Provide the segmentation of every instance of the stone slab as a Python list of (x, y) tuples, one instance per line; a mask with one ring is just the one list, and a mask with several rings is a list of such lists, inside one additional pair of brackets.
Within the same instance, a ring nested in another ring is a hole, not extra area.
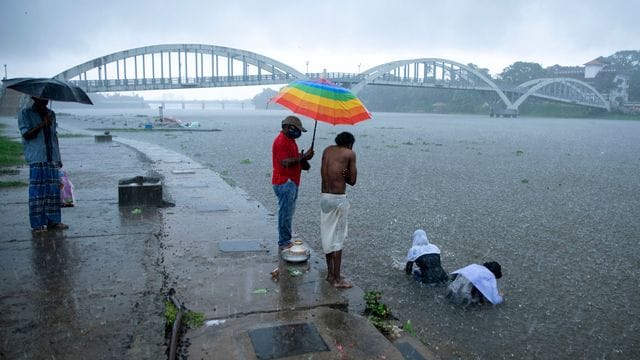
[(325, 352), (330, 350), (320, 335), (316, 327), (313, 323), (299, 323), (297, 324), (288, 324), (268, 327), (250, 330), (248, 334), (251, 340), (252, 346), (257, 358), (263, 360), (268, 360), (317, 352)]

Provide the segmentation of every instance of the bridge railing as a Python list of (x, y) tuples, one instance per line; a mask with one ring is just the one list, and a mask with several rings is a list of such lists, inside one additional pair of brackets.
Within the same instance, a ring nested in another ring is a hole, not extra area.
[(197, 77), (146, 78), (140, 79), (116, 79), (94, 80), (70, 80), (70, 82), (90, 92), (107, 91), (110, 89), (115, 89), (132, 88), (138, 90), (143, 90), (138, 88), (147, 86), (163, 88), (200, 87), (230, 86), (244, 84), (259, 84), (263, 83), (268, 84), (286, 83), (294, 80), (296, 78), (291, 74), (262, 74), (260, 75), (211, 76)]
[(390, 74), (385, 74), (372, 81), (372, 84), (380, 84), (399, 85), (425, 87), (442, 87), (460, 89), (476, 89), (485, 90), (490, 88), (484, 84), (478, 84), (473, 79), (467, 78), (447, 79), (435, 78), (431, 77), (425, 78), (421, 77), (401, 76)]
[(327, 73), (309, 73), (305, 75), (309, 78), (313, 80), (323, 78), (323, 77), (333, 82), (340, 83), (355, 83), (359, 82), (365, 78), (365, 75), (361, 74), (354, 73), (334, 72)]

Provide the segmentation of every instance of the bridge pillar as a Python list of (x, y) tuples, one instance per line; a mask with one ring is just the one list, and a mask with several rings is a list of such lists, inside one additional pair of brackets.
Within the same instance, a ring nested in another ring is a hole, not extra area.
[(185, 109), (185, 104), (183, 101), (181, 104), (181, 108), (184, 109)]

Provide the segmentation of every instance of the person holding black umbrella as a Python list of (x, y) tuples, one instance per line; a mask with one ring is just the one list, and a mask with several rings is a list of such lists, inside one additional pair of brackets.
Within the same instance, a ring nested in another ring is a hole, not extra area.
[(56, 116), (54, 112), (47, 107), (49, 100), (37, 97), (32, 97), (33, 105), (29, 107), (22, 109), (18, 116), (18, 123), (23, 142), (25, 159), (29, 164), (30, 169), (29, 182), (29, 212), (30, 224), (33, 232), (38, 233), (50, 230), (65, 230), (69, 226), (61, 222), (60, 177), (59, 172), (62, 165), (58, 141)]

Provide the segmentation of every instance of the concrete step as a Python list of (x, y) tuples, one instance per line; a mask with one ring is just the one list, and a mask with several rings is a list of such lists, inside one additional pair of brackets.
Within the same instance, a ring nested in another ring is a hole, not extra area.
[(364, 317), (325, 307), (315, 309), (264, 313), (257, 313), (242, 317), (216, 321), (196, 330), (188, 332), (184, 340), (189, 344), (188, 351), (189, 358), (200, 359), (285, 359), (289, 360), (300, 359), (328, 360), (339, 359), (384, 359), (393, 360), (416, 359), (432, 359), (436, 358), (418, 341), (408, 336), (404, 336), (392, 343), (386, 338)]

